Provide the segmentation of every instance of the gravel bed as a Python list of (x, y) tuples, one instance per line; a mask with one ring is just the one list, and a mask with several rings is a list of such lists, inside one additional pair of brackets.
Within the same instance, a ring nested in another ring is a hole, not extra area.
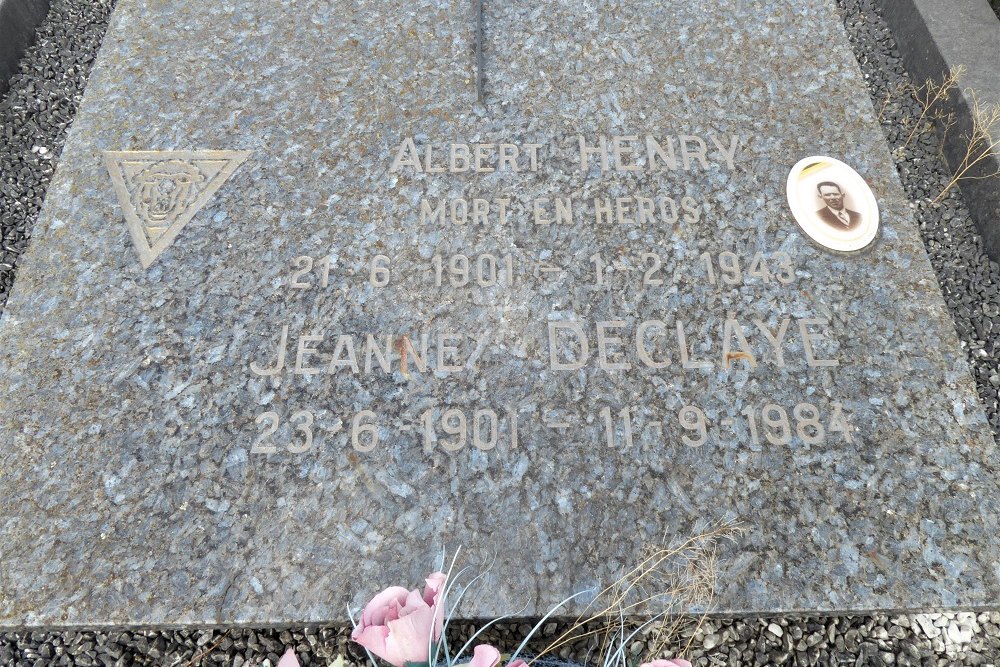
[[(960, 665), (994, 666), (1000, 654), (1000, 612), (934, 614), (740, 618), (709, 619), (681, 630), (668, 645), (667, 656), (684, 656), (697, 667), (771, 666), (940, 667)], [(123, 667), (138, 665), (185, 667), (224, 665), (235, 667), (274, 667), (283, 653), (292, 647), (303, 667), (331, 665), (342, 655), (347, 665), (365, 665), (365, 654), (349, 641), (350, 629), (342, 626), (285, 629), (235, 628), (228, 629), (34, 631), (0, 634), (0, 665), (42, 667), (49, 665)], [(526, 621), (495, 626), (479, 638), (509, 652), (515, 649), (531, 627)], [(577, 642), (551, 656), (581, 664), (595, 654), (596, 642)], [(566, 629), (565, 620), (546, 623), (528, 648), (528, 654), (540, 651)], [(652, 635), (642, 635), (629, 645), (629, 658), (638, 658), (658, 642)], [(462, 624), (449, 633), (449, 646), (459, 648), (479, 625)]]
[(5, 98), (0, 103), (0, 311), (4, 307), (12, 287), (18, 259), (25, 249), (64, 143), (67, 130), (74, 117), (116, 0), (52, 0), (49, 13), (37, 29), (35, 42), (22, 59)]
[[(838, 0), (841, 15), (868, 83), (875, 110), (885, 106), (883, 126), (930, 255), (995, 434), (1000, 430), (998, 348), (1000, 336), (1000, 266), (986, 259), (980, 239), (957, 188), (939, 205), (930, 204), (948, 181), (937, 138), (928, 132), (904, 148), (903, 121), (920, 116), (916, 103), (890, 96), (907, 79), (894, 41), (871, 0)], [(785, 665), (860, 666), (897, 665), (904, 666), (995, 665), (1000, 662), (1000, 612), (743, 618), (714, 618), (685, 627), (672, 641), (670, 653), (691, 659), (696, 666)], [(116, 0), (53, 0), (50, 12), (0, 108), (0, 309), (7, 300), (18, 259), (26, 244)], [(362, 662), (365, 656), (348, 642), (349, 628), (334, 625), (320, 628), (265, 629), (233, 628), (224, 629), (31, 631), (0, 633), (0, 667), (167, 665), (173, 667), (204, 665), (272, 667), (287, 648), (295, 648), (302, 665), (329, 665), (342, 654), (350, 665)], [(510, 651), (530, 627), (524, 621), (493, 628), (484, 638)], [(562, 649), (559, 657), (581, 661), (594, 654), (592, 643)], [(563, 620), (546, 624), (533, 648), (537, 651), (565, 627)], [(468, 636), (476, 626), (467, 623), (453, 628), (453, 642)], [(634, 656), (645, 650), (652, 639), (646, 637), (629, 647)]]

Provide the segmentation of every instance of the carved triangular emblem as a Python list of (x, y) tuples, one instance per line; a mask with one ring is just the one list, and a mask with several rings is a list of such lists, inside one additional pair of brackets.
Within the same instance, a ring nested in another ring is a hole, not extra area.
[(181, 230), (206, 203), (219, 188), (250, 155), (250, 151), (104, 151), (104, 158), (142, 266), (147, 269), (164, 249), (171, 244)]

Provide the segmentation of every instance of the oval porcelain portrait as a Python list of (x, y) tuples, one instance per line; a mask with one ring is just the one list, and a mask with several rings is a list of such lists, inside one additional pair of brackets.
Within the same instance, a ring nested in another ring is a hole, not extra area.
[(823, 156), (814, 156), (797, 161), (788, 176), (786, 188), (788, 204), (797, 223), (804, 233), (816, 243), (829, 250), (848, 253), (865, 249), (876, 239), (879, 227), (878, 205), (873, 193), (863, 178), (852, 168), (839, 160)]

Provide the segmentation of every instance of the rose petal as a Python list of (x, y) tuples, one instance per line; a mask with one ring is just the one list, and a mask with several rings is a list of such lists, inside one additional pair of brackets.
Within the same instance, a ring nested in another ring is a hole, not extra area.
[(424, 594), (424, 599), (427, 604), (436, 610), (434, 628), (434, 640), (440, 639), (443, 630), (444, 614), (444, 593), (447, 576), (440, 572), (435, 572), (428, 576), (426, 580), (426, 586)]
[(301, 667), (295, 652), (294, 649), (289, 648), (280, 659), (276, 667)]
[(399, 610), (398, 615), (401, 618), (417, 610), (425, 609), (429, 609), (430, 607), (416, 589), (408, 593)]
[(383, 625), (386, 621), (398, 617), (398, 607), (404, 603), (409, 593), (405, 588), (395, 586), (386, 589), (374, 597), (365, 607), (363, 611), (360, 625), (367, 627), (373, 625)]
[(472, 659), (469, 664), (469, 667), (496, 667), (500, 661), (500, 652), (493, 646), (486, 644), (479, 644), (474, 649), (474, 654)]
[(438, 572), (428, 576), (424, 596), (417, 590), (410, 591), (398, 586), (388, 588), (377, 595), (365, 606), (359, 623), (352, 633), (352, 639), (377, 656), (396, 667), (404, 667), (406, 662), (427, 663), (430, 643), (438, 641), (442, 633), (443, 619), (443, 604), (440, 604), (446, 576)]
[(387, 657), (387, 642), (389, 631), (385, 626), (371, 626), (363, 629), (359, 624), (352, 633), (352, 640), (359, 644), (375, 655), (389, 661)]
[(386, 642), (387, 657), (383, 656), (388, 661), (397, 667), (402, 667), (407, 662), (427, 662), (429, 654), (429, 645), (431, 641), (431, 630), (433, 622), (433, 612), (429, 607), (423, 605), (396, 620), (387, 623), (388, 635)]
[(440, 572), (435, 572), (428, 576), (426, 580), (426, 586), (424, 594), (424, 599), (428, 606), (433, 606), (438, 598), (439, 594), (443, 593), (447, 577), (446, 575)]

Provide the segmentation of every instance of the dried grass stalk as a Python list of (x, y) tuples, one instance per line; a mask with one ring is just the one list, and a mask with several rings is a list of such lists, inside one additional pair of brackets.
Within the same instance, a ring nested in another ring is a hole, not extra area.
[[(598, 656), (602, 667), (628, 667), (629, 647), (637, 637), (647, 638), (654, 645), (647, 658), (651, 660), (662, 654), (676, 639), (684, 628), (693, 622), (699, 628), (714, 603), (718, 549), (722, 540), (733, 540), (744, 531), (736, 522), (716, 522), (677, 546), (650, 545), (639, 554), (639, 562), (612, 584), (600, 592), (568, 629), (549, 644), (529, 664), (548, 655), (556, 655), (560, 648), (593, 637), (599, 638)], [(693, 618), (687, 613), (692, 607), (705, 610), (699, 617)], [(639, 614), (647, 618), (643, 621), (634, 620)]]

